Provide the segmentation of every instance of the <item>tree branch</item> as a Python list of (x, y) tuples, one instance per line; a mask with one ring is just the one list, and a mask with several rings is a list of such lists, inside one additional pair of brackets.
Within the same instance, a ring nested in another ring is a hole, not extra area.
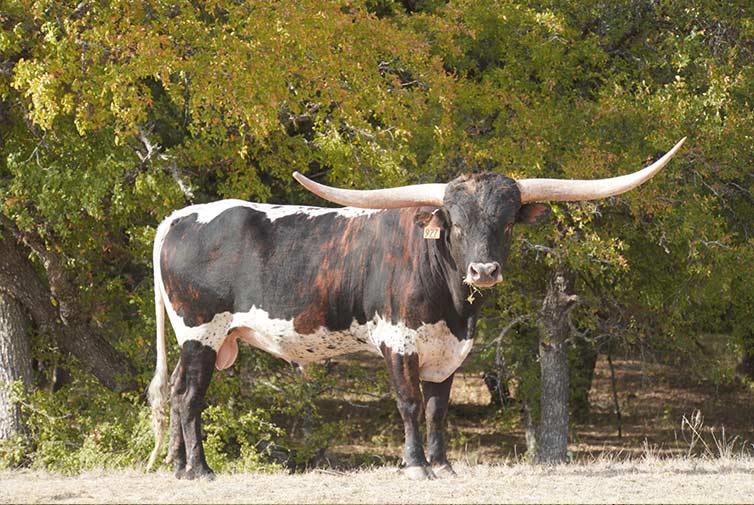
[[(21, 232), (10, 219), (0, 213), (0, 230), (7, 233), (0, 241), (0, 254), (4, 261), (0, 263), (0, 290), (16, 299), (28, 312), (39, 329), (53, 338), (62, 350), (75, 356), (86, 370), (94, 375), (103, 385), (113, 390), (136, 390), (135, 371), (125, 356), (113, 348), (95, 327), (86, 321), (78, 304), (77, 293), (62, 265), (61, 258), (44, 248), (42, 240), (38, 236)], [(28, 251), (24, 251), (27, 246), (40, 259), (47, 274), (49, 288), (40, 278), (36, 270), (28, 258)]]

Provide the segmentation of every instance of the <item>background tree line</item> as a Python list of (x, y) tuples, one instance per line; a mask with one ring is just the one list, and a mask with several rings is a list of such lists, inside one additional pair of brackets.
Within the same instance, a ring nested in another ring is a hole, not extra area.
[[(642, 189), (606, 201), (555, 205), (550, 224), (518, 232), (504, 286), (497, 289), (479, 333), (482, 364), (502, 387), (514, 382), (531, 453), (541, 460), (565, 459), (569, 413), (587, 417), (589, 384), (598, 353), (645, 352), (692, 365), (692, 372), (720, 381), (731, 381), (731, 369), (720, 364), (725, 356), (736, 356), (746, 377), (754, 377), (753, 256), (754, 9), (749, 2), (565, 1), (380, 0), (324, 2), (166, 2), (5, 0), (0, 9), (0, 358), (0, 452), (8, 465), (33, 464), (71, 470), (95, 464), (122, 465), (143, 461), (152, 443), (142, 393), (153, 371), (154, 312), (151, 291), (151, 242), (157, 222), (184, 205), (231, 197), (264, 202), (322, 204), (292, 182), (293, 169), (333, 185), (362, 188), (448, 180), (467, 171), (494, 170), (516, 177), (603, 178), (637, 169), (687, 135), (690, 140), (669, 168)], [(316, 399), (338, 385), (324, 366), (305, 382), (284, 363), (251, 351), (210, 390), (213, 407), (206, 411), (210, 465), (243, 468), (264, 464), (277, 446), (301, 462), (310, 461), (337, 434), (337, 426), (322, 421)], [(368, 390), (385, 387), (351, 367), (347, 377)], [(715, 348), (707, 341), (710, 334), (726, 334), (725, 349)]]

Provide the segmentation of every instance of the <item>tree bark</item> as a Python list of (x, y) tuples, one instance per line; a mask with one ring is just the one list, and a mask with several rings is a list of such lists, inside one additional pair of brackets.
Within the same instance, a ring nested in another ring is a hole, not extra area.
[(19, 303), (14, 299), (6, 294), (0, 293), (0, 440), (4, 440), (23, 433), (23, 425), (20, 408), (12, 403), (11, 396), (11, 385), (17, 381), (21, 381), (27, 388), (32, 386), (33, 379), (29, 344), (27, 336), (26, 317)]
[[(0, 292), (13, 297), (24, 307), (40, 330), (54, 339), (62, 351), (69, 353), (78, 358), (85, 370), (91, 373), (105, 386), (115, 391), (136, 389), (135, 371), (127, 358), (113, 348), (101, 334), (97, 328), (88, 323), (77, 303), (74, 289), (51, 252), (46, 252), (46, 257), (42, 260), (48, 272), (49, 287), (42, 281), (28, 258), (28, 251), (9, 234), (5, 233), (0, 240), (0, 256), (3, 260), (0, 264)], [(2, 223), (7, 225), (8, 221), (6, 217)], [(60, 288), (55, 290), (52, 285), (56, 285)]]
[(552, 274), (540, 314), (539, 323), (541, 329), (539, 350), (541, 379), (540, 410), (540, 422), (537, 430), (536, 453), (536, 461), (549, 464), (564, 462), (567, 458), (568, 429), (569, 421), (569, 382), (568, 341), (570, 334), (570, 327), (568, 323), (568, 313), (578, 299), (574, 293), (574, 273), (564, 265), (558, 264)]

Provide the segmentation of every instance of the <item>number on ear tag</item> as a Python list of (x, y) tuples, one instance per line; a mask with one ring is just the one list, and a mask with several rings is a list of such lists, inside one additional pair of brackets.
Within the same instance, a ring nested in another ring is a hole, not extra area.
[(438, 213), (439, 209), (436, 209), (432, 212), (430, 221), (425, 225), (423, 235), (425, 239), (436, 240), (440, 238), (440, 234), (443, 224), (443, 220)]
[(440, 236), (441, 228), (437, 227), (426, 226), (424, 229), (424, 238), (427, 239), (436, 240), (440, 238)]

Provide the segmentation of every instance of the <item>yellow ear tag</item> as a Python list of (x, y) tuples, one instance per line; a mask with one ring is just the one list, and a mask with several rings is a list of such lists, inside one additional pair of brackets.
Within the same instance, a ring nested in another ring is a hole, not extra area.
[(436, 240), (440, 238), (440, 236), (441, 228), (437, 227), (435, 227), (425, 226), (424, 231), (424, 238), (427, 239)]
[(440, 234), (442, 227), (442, 220), (437, 214), (437, 210), (432, 212), (432, 216), (429, 223), (424, 227), (424, 233), (423, 235), (425, 239), (436, 240), (440, 238)]

